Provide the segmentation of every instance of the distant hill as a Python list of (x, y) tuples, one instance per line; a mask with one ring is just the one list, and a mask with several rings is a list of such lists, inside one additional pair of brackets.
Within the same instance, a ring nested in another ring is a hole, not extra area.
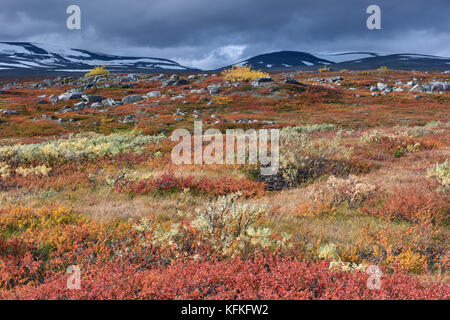
[(96, 66), (105, 65), (108, 70), (114, 72), (122, 72), (126, 73), (135, 72), (141, 72), (146, 73), (196, 71), (198, 70), (189, 68), (167, 59), (144, 57), (131, 57), (111, 55), (91, 52), (86, 50), (78, 49), (69, 49), (45, 44), (25, 42), (0, 42), (0, 75), (23, 76), (56, 76), (60, 74), (84, 73)]
[[(95, 66), (105, 65), (108, 71), (122, 73), (174, 73), (203, 71), (198, 69), (186, 67), (174, 61), (162, 58), (121, 56), (90, 52), (82, 49), (72, 49), (37, 43), (25, 42), (0, 42), (0, 77), (49, 77), (61, 75), (79, 75), (87, 72)], [(450, 58), (416, 54), (397, 54), (385, 55), (369, 52), (352, 52), (328, 54), (317, 54), (295, 51), (280, 51), (260, 55), (238, 62), (232, 65), (249, 65), (256, 69), (275, 72), (294, 70), (316, 70), (324, 66), (337, 70), (345, 69), (354, 70), (360, 70), (375, 69), (385, 65), (391, 69), (418, 70), (450, 70)], [(231, 65), (218, 69), (209, 71), (216, 71), (231, 67)]]
[[(279, 51), (260, 55), (238, 62), (233, 65), (249, 65), (256, 69), (267, 71), (302, 70), (316, 70), (320, 67), (326, 66), (332, 69), (339, 70), (343, 69), (356, 70), (362, 70), (375, 69), (385, 65), (388, 69), (410, 70), (446, 70), (450, 69), (450, 58), (427, 55), (415, 54), (398, 54), (384, 55), (368, 52), (354, 52), (330, 54), (313, 54), (304, 52), (292, 51)], [(232, 65), (230, 65), (220, 69), (230, 68)]]

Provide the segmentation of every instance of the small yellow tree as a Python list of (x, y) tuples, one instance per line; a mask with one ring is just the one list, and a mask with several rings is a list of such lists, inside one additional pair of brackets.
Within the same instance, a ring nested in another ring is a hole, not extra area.
[(106, 65), (102, 65), (104, 66), (99, 66), (93, 67), (95, 68), (89, 71), (89, 72), (85, 74), (85, 77), (101, 75), (105, 75), (109, 74), (109, 71), (106, 70)]
[(252, 71), (251, 66), (245, 65), (243, 66), (233, 66), (232, 68), (224, 70), (222, 74), (226, 80), (233, 82), (237, 82), (248, 81), (258, 78), (264, 77), (268, 77), (270, 75), (267, 73), (263, 72), (259, 70), (253, 70)]

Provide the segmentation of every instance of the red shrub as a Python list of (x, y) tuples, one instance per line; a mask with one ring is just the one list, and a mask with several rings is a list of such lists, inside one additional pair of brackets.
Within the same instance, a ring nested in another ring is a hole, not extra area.
[(115, 186), (115, 192), (133, 192), (139, 194), (147, 194), (156, 190), (182, 190), (187, 188), (210, 194), (218, 195), (224, 195), (241, 192), (244, 197), (262, 196), (265, 192), (265, 183), (257, 182), (244, 178), (237, 178), (227, 177), (219, 179), (213, 179), (205, 177), (196, 180), (193, 176), (183, 177), (177, 177), (171, 172), (170, 172), (157, 177), (136, 182), (128, 181), (117, 183)]
[(60, 273), (49, 278), (39, 286), (24, 285), (19, 287), (14, 291), (0, 291), (0, 298), (21, 299), (450, 299), (450, 284), (437, 284), (427, 285), (412, 277), (403, 274), (381, 275), (381, 289), (368, 289), (367, 282), (369, 275), (363, 272), (347, 272), (330, 270), (328, 262), (307, 262), (293, 258), (261, 257), (254, 260), (231, 259), (222, 261), (192, 262), (179, 261), (172, 265), (155, 269), (143, 270), (134, 265), (127, 264), (116, 261), (104, 264), (95, 264), (82, 269), (80, 290), (70, 290), (66, 288), (67, 275)]

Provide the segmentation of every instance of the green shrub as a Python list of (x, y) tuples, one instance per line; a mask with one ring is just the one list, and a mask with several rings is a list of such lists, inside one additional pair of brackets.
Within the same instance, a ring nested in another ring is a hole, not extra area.
[(439, 183), (445, 187), (450, 187), (450, 168), (449, 164), (448, 159), (446, 161), (440, 164), (436, 163), (435, 167), (431, 168), (433, 169), (428, 170), (427, 175), (429, 177), (435, 178)]
[(20, 144), (0, 147), (0, 161), (6, 162), (25, 163), (35, 161), (47, 163), (62, 163), (72, 161), (80, 161), (91, 160), (108, 156), (113, 156), (126, 153), (142, 153), (144, 146), (157, 143), (162, 140), (165, 136), (144, 136), (134, 132), (118, 133), (108, 135), (104, 135), (96, 133), (83, 133), (69, 136), (69, 139), (61, 139), (39, 143), (22, 145)]

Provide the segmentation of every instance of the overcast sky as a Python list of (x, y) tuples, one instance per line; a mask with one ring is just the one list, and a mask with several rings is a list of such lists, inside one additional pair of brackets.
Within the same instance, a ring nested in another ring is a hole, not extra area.
[[(0, 23), (0, 41), (31, 41), (114, 54), (168, 58), (185, 65), (205, 69), (223, 66), (259, 54), (283, 50), (295, 50), (309, 52), (328, 52), (369, 51), (383, 53), (423, 53), (450, 57), (450, 0), (244, 0), (56, 0), (1, 0)], [(71, 3), (81, 7), (81, 30), (67, 30), (66, 25), (66, 9)], [(368, 30), (366, 26), (367, 7), (374, 3), (381, 7), (381, 30)]]

